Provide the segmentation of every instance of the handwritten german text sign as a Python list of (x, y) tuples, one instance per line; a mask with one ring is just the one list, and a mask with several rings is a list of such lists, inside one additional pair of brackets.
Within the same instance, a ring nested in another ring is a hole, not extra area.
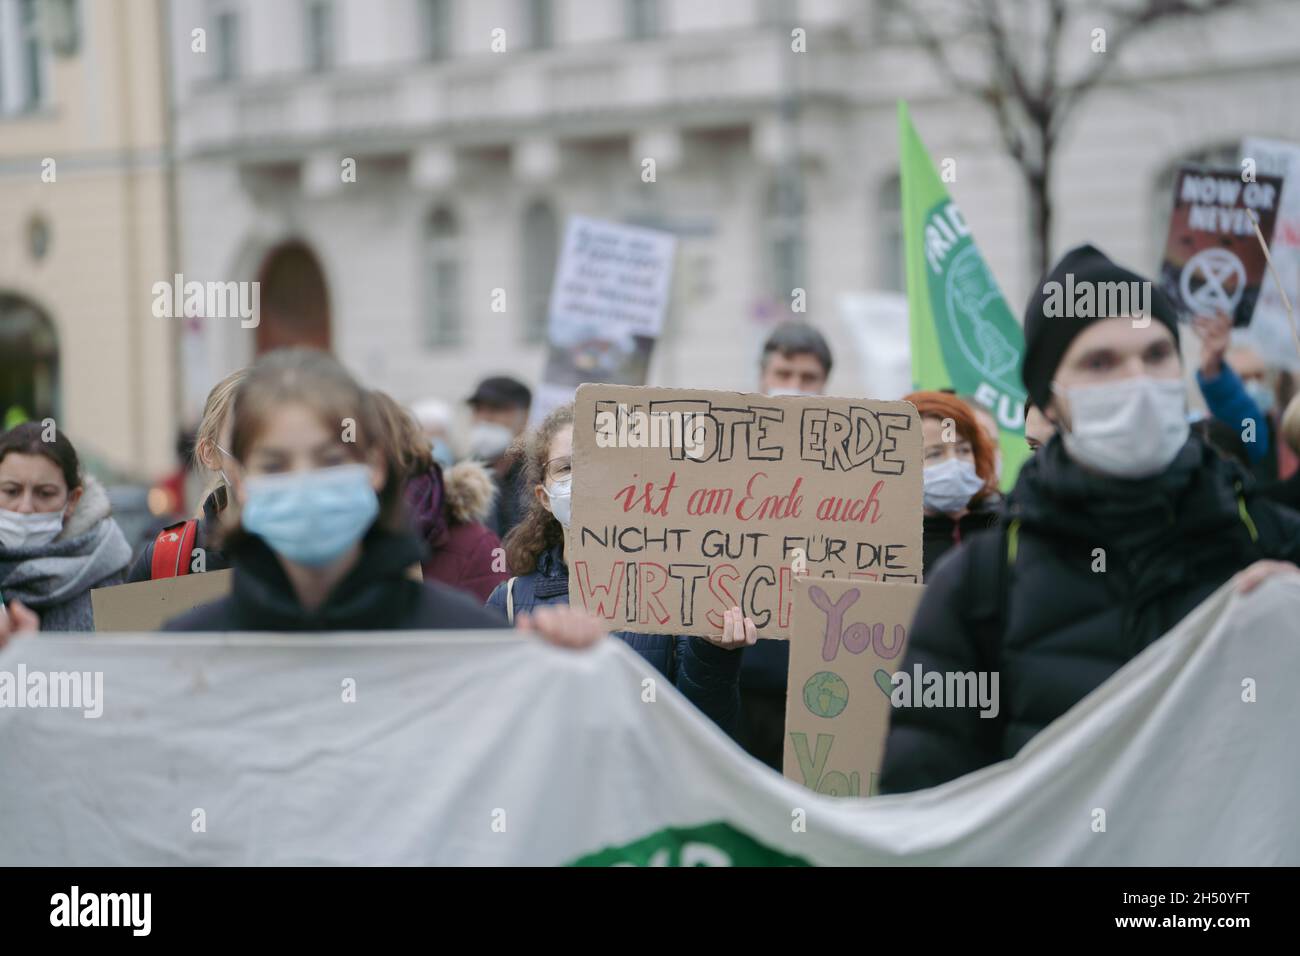
[(724, 610), (738, 605), (767, 639), (788, 637), (794, 577), (802, 574), (863, 580), (919, 582), (921, 578), (921, 434), (918, 414), (912, 404), (836, 398), (772, 397), (723, 391), (584, 385), (578, 389), (575, 409), (573, 516), (568, 538), (570, 602), (609, 620), (612, 629), (651, 633), (708, 634), (721, 631)]

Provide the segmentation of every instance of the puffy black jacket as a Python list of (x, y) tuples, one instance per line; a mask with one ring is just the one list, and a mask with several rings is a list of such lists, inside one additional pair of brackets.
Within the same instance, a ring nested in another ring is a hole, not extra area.
[(194, 609), (164, 624), (163, 631), (302, 631), (508, 628), (505, 620), (480, 606), (471, 596), (449, 588), (412, 579), (409, 571), (420, 562), (424, 548), (411, 536), (390, 532), (374, 525), (363, 541), (361, 558), (349, 574), (333, 589), (322, 606), (313, 612), (304, 611), (275, 553), (258, 537), (247, 534), (228, 555), (234, 570), (231, 592), (226, 597)]
[[(674, 683), (678, 690), (733, 738), (737, 735), (740, 706), (739, 675), (744, 649), (721, 648), (699, 637), (613, 631), (614, 636), (622, 640)], [(539, 606), (569, 603), (568, 572), (560, 547), (556, 546), (540, 554), (535, 571), (515, 578), (511, 594), (515, 614), (530, 611)], [(504, 616), (507, 611), (507, 581), (497, 586), (488, 597), (487, 606)]]
[(927, 672), (999, 672), (999, 711), (996, 718), (981, 718), (977, 707), (894, 708), (880, 783), (884, 792), (904, 792), (933, 786), (1014, 755), (1033, 737), (1176, 624), (1236, 572), (1262, 557), (1300, 561), (1300, 516), (1258, 497), (1241, 466), (1222, 460), (1194, 435), (1164, 474), (1135, 482), (1087, 474), (1070, 460), (1057, 436), (1024, 465), (1004, 512), (1005, 528), (978, 533), (943, 559), (930, 578), (911, 631), (903, 668), (911, 674), (918, 663)]
[(941, 557), (968, 537), (975, 533), (992, 527), (997, 523), (999, 498), (983, 499), (955, 521), (947, 514), (926, 514), (923, 518), (923, 573), (926, 581)]

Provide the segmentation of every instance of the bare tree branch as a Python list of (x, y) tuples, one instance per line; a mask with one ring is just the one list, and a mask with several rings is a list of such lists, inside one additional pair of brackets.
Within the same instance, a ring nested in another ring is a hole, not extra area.
[[(1028, 188), (1035, 243), (1035, 267), (1041, 271), (1047, 255), (1052, 221), (1050, 182), (1055, 152), (1064, 124), (1117, 63), (1120, 51), (1154, 27), (1178, 19), (1207, 16), (1231, 8), (1260, 5), (1257, 0), (1088, 0), (1087, 12), (1107, 25), (1108, 49), (1075, 79), (1065, 77), (1062, 46), (1073, 11), (1084, 9), (1072, 0), (1047, 0), (1046, 26), (1028, 38), (1012, 35), (1023, 25), (1037, 24), (1024, 7), (1007, 11), (1000, 0), (951, 0), (941, 17), (933, 8), (916, 0), (904, 0), (893, 7), (909, 21), (913, 38), (956, 92), (977, 98), (990, 109), (1007, 152), (1017, 164)], [(956, 63), (956, 50), (971, 48), (983, 54), (985, 68), (979, 78), (963, 75)], [(1034, 62), (1019, 53), (1027, 42), (1042, 51), (1042, 76), (1035, 74)]]
[(1243, 5), (1241, 0), (1150, 0), (1141, 8), (1108, 8), (1115, 20), (1107, 34), (1108, 44), (1107, 50), (1082, 77), (1063, 87), (1054, 112), (1052, 133), (1058, 134), (1061, 127), (1077, 107), (1078, 103), (1099, 84), (1105, 75), (1118, 61), (1119, 52), (1152, 27), (1180, 18), (1207, 15)]

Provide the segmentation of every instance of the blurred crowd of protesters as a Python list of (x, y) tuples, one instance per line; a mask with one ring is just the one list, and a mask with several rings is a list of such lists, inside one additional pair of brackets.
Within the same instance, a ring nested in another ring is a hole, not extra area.
[[(881, 781), (886, 792), (926, 788), (1013, 755), (1036, 733), (1095, 688), (1230, 578), (1245, 592), (1274, 574), (1300, 574), (1300, 402), (1293, 379), (1245, 348), (1232, 348), (1228, 316), (1196, 321), (1202, 360), (1193, 373), (1210, 415), (1189, 415), (1175, 308), (1157, 291), (1147, 323), (1126, 315), (1049, 318), (1037, 293), (1024, 310), (1025, 440), (1033, 452), (1008, 494), (1000, 493), (999, 429), (986, 409), (949, 391), (918, 391), (904, 397), (920, 412), (923, 442), (923, 566), (926, 589), (912, 629), (903, 669), (1002, 673), (1005, 695), (996, 720), (960, 707), (897, 709), (892, 718)], [(197, 514), (150, 533), (135, 553), (113, 518), (105, 489), (84, 471), (70, 439), (10, 411), (0, 448), (0, 643), (19, 633), (92, 630), (91, 589), (233, 568), (230, 593), (167, 622), (167, 631), (304, 631), (516, 627), (560, 646), (587, 647), (606, 633), (600, 620), (570, 607), (565, 536), (572, 514), (573, 406), (560, 407), (529, 431), (532, 393), (510, 377), (487, 377), (468, 398), (470, 429), (458, 460), (451, 403), (431, 396), (405, 407), (384, 392), (365, 390), (331, 355), (289, 348), (269, 353), (215, 385), (185, 451), (188, 465), (159, 485), (168, 500), (188, 501), (187, 482), (202, 482)], [(754, 622), (734, 607), (715, 636), (616, 634), (760, 761), (781, 767), (789, 643), (757, 640)], [(763, 346), (755, 386), (767, 395), (824, 395), (834, 365), (828, 343), (812, 325), (790, 321), (777, 327)], [(1068, 252), (1043, 281), (1127, 282), (1143, 280), (1086, 244)]]

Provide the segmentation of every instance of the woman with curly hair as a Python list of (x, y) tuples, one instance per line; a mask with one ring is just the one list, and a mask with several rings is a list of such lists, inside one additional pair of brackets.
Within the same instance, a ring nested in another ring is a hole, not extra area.
[(923, 574), (928, 577), (939, 558), (972, 533), (994, 526), (998, 518), (997, 504), (1001, 501), (997, 488), (995, 449), (970, 406), (954, 395), (937, 391), (918, 391), (903, 397), (916, 406), (921, 416), (923, 439)]
[[(538, 428), (522, 436), (523, 486), (534, 491), (526, 514), (505, 539), (507, 563), (515, 576), (494, 589), (486, 603), (511, 618), (539, 606), (568, 603), (568, 570), (565, 554), (565, 533), (571, 519), (572, 457), (574, 420), (572, 404), (553, 411)], [(740, 706), (739, 687), (740, 654), (735, 650), (757, 642), (756, 626), (736, 608), (725, 611), (723, 633), (715, 638), (616, 632), (615, 636), (623, 640), (672, 681), (681, 692), (728, 733), (735, 737)]]

